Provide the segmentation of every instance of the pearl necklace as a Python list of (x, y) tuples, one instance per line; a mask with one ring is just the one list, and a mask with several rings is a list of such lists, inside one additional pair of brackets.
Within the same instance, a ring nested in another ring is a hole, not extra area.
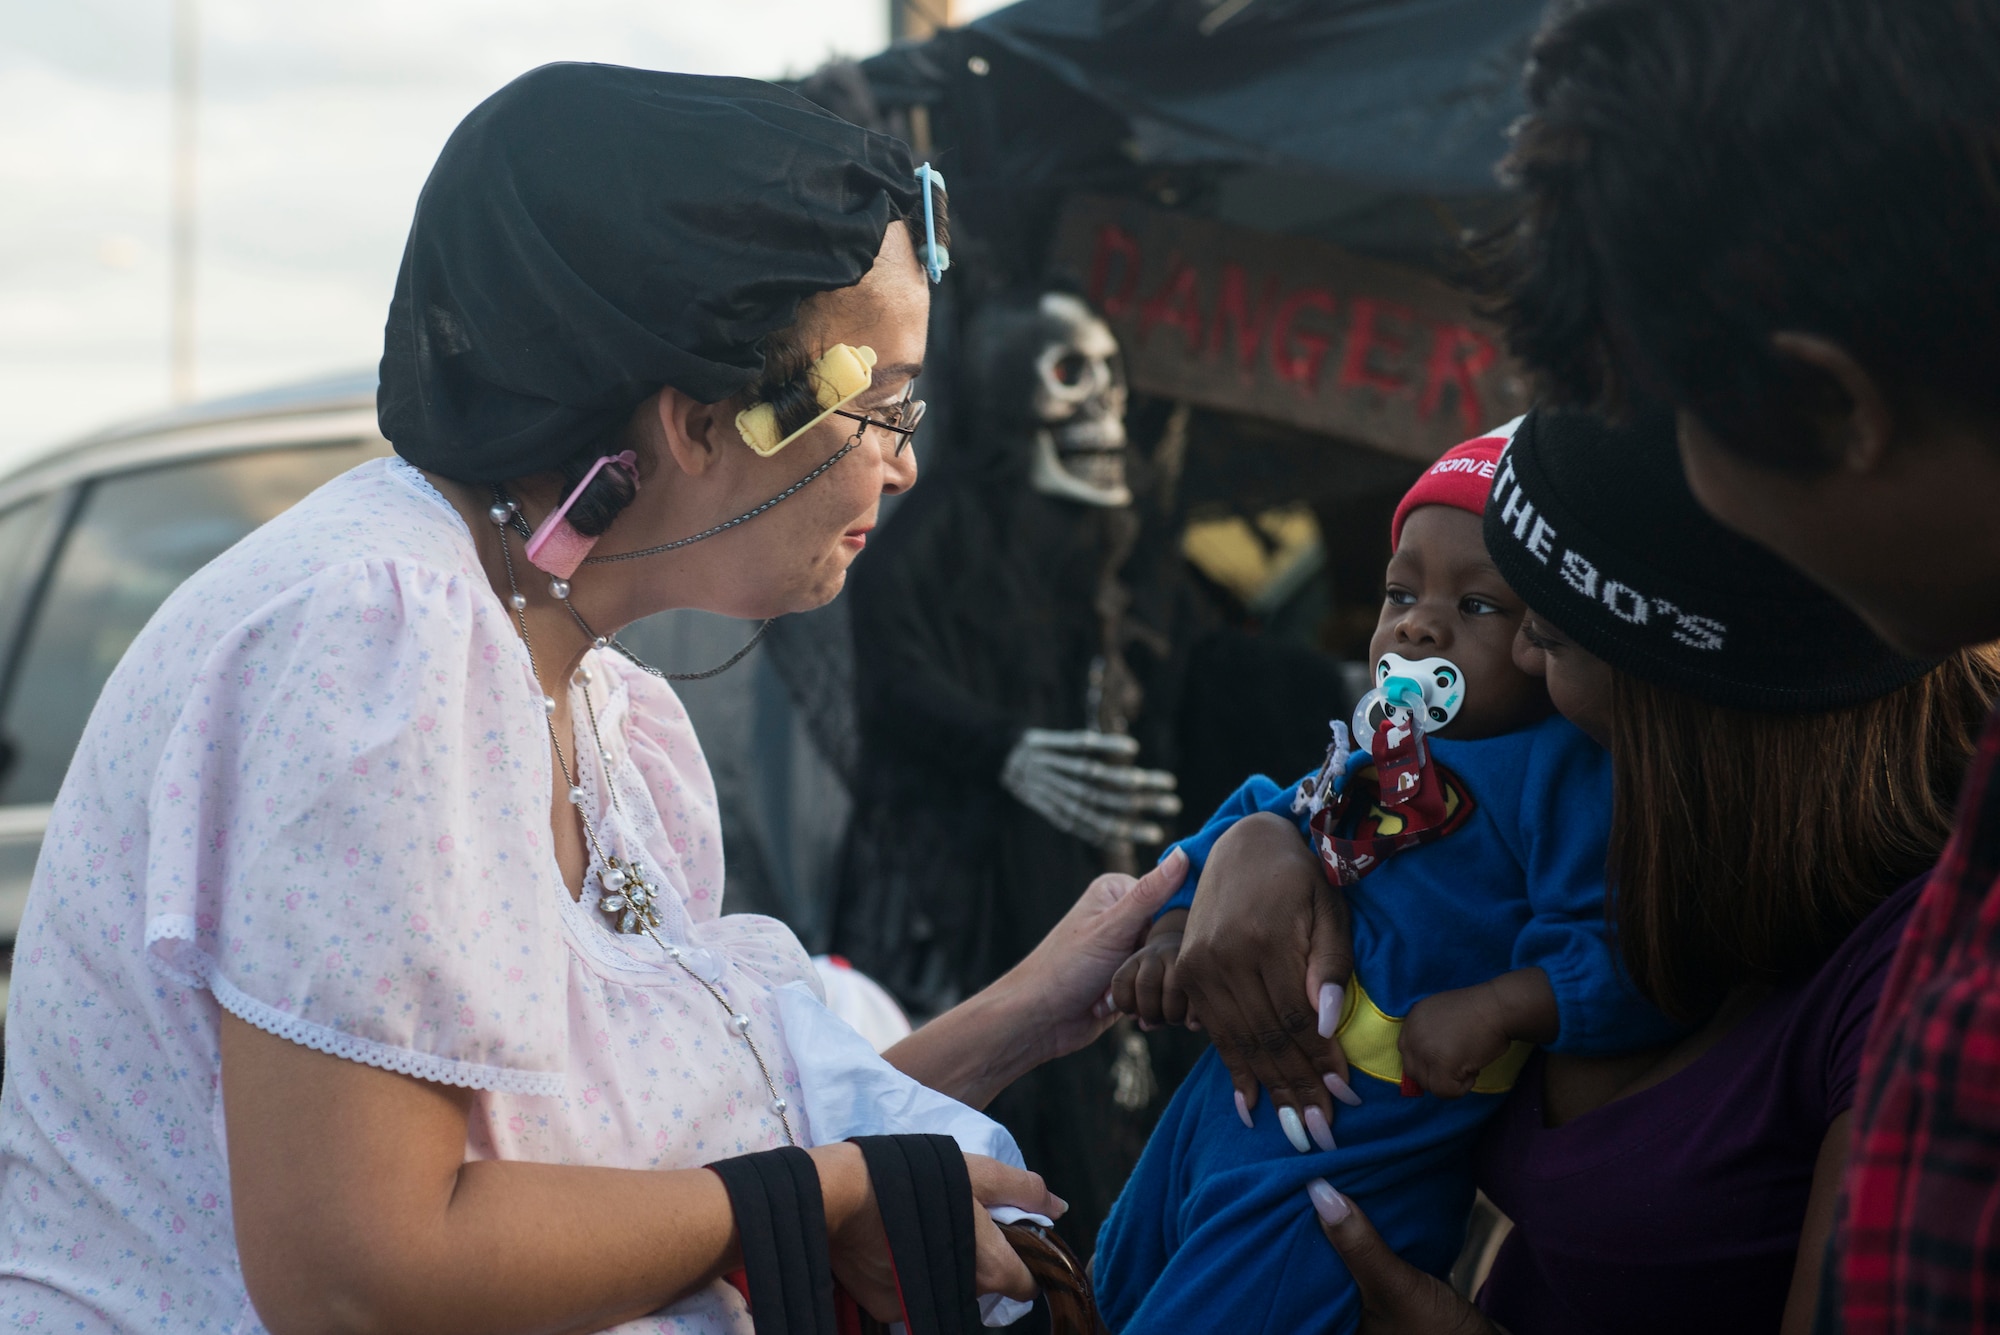
[[(779, 1119), (788, 1145), (799, 1145), (788, 1118), (789, 1103), (780, 1093), (763, 1054), (751, 1035), (752, 1018), (734, 1009), (719, 988), (691, 967), (682, 949), (659, 938), (658, 890), (646, 881), (637, 862), (622, 862), (607, 852), (585, 807), (586, 795), (572, 771), (552, 721), (557, 701), (544, 694), (540, 700), (554, 754), (567, 786), (567, 798), (577, 812), (589, 846), (601, 868), (599, 908), (616, 932), (649, 936), (676, 966), (714, 999), (748, 1047), (771, 1098), (770, 1109)], [(508, 601), (537, 682), (539, 674), (525, 616), (527, 600), (518, 587), (509, 538), (510, 526), (519, 525), (525, 538), (526, 521), (520, 517), (518, 505), (495, 488), (496, 501), (489, 514), (498, 529), (510, 590)], [(591, 733), (614, 811), (620, 809), (616, 785), (612, 780), (590, 690), (591, 677), (587, 665), (579, 665), (575, 678), (585, 701)], [(755, 639), (727, 663), (703, 676), (724, 670), (755, 647)], [(557, 595), (567, 606), (567, 581), (557, 581), (562, 587)], [(607, 638), (593, 636), (594, 648), (605, 648)], [(583, 625), (573, 606), (570, 613)]]

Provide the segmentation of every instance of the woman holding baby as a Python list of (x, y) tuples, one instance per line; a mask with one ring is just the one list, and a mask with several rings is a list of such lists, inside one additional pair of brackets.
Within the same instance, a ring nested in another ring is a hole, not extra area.
[[(1808, 1331), (1837, 1192), (1861, 1047), (1903, 924), (1946, 839), (1957, 785), (2000, 684), (2000, 657), (1985, 649), (1920, 663), (1884, 650), (1838, 602), (1701, 512), (1682, 478), (1671, 418), (1641, 413), (1626, 428), (1538, 409), (1516, 429), (1484, 509), (1484, 547), (1512, 595), (1517, 665), (1544, 681), (1553, 707), (1608, 753), (1613, 806), (1608, 844), (1609, 940), (1637, 991), (1680, 1027), (1672, 1038), (1615, 1054), (1550, 1051), (1529, 1061), (1477, 1144), (1474, 1177), (1514, 1223), (1475, 1311), (1404, 1258), (1371, 1220), (1397, 1217), (1397, 1204), (1316, 1186), (1309, 1200), (1358, 1280), (1364, 1327), (1408, 1331)], [(1172, 968), (1173, 1003), (1208, 1029), (1238, 1091), (1341, 1135), (1343, 1108), (1321, 1078), (1328, 1070), (1363, 1084), (1318, 1031), (1316, 1004), (1327, 984), (1354, 986), (1345, 903), (1290, 819), (1250, 814), (1212, 844)], [(1480, 1096), (1456, 1082), (1427, 1078), (1427, 1099)]]
[[(1994, 50), (1991, 16), (1945, 5), (1618, 1), (1561, 7), (1535, 46), (1508, 176), (1522, 207), (1494, 250), (1494, 297), (1513, 351), (1555, 400), (1622, 410), (1623, 428), (1536, 411), (1521, 425), (1484, 508), (1484, 543), (1516, 621), (1516, 661), (1609, 757), (1608, 941), (1637, 989), (1683, 1027), (1618, 1055), (1547, 1050), (1524, 1066), (1471, 1153), (1470, 1175), (1514, 1222), (1475, 1306), (1456, 1297), (1430, 1258), (1401, 1254), (1400, 1209), (1333, 1176), (1272, 1213), (1309, 1240), (1316, 1214), (1359, 1292), (1360, 1328), (1409, 1335), (1674, 1331), (1971, 1330), (1994, 1325), (1992, 736), (1989, 730), (1952, 839), (1952, 811), (1999, 681), (1992, 648), (1944, 650), (1994, 636), (1990, 186), (1980, 169), (1996, 113), (1974, 65)], [(1366, 925), (1287, 812), (1256, 812), (1213, 841), (1175, 951), (1150, 946), (1151, 1018), (1199, 1020), (1231, 1077), (1210, 1103), (1225, 1115), (1234, 1094), (1267, 1126), (1289, 1116), (1305, 1145), (1273, 1149), (1305, 1162), (1352, 1112), (1322, 1078), (1371, 1094), (1321, 1024), (1327, 990), (1368, 983)], [(1840, 594), (1894, 641), (1940, 654), (1917, 663), (1892, 653), (1833, 596), (1711, 519), (1690, 495), (1682, 459), (1703, 502)], [(1474, 623), (1442, 605), (1419, 619), (1468, 639)], [(1431, 1080), (1424, 1104), (1463, 1083)]]

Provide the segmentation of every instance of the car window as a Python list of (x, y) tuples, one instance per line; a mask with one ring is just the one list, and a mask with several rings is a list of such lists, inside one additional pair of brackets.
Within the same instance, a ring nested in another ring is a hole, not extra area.
[(364, 441), (342, 446), (288, 449), (220, 457), (114, 475), (91, 483), (58, 554), (51, 580), (36, 610), (0, 719), (0, 737), (11, 751), (11, 763), (0, 777), (0, 805), (52, 802), (90, 712), (116, 663), (172, 589), (231, 545), (335, 475), (381, 450), (379, 444)]
[(48, 531), (58, 512), (59, 492), (51, 492), (10, 508), (0, 515), (0, 644), (6, 643), (31, 592), (48, 537)]

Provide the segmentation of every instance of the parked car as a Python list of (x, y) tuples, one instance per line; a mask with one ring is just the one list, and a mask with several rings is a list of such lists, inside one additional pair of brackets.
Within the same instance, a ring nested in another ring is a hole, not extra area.
[[(375, 425), (375, 376), (368, 372), (192, 406), (111, 429), (56, 448), (0, 478), (0, 1016), (4, 1011), (11, 954), (51, 807), (96, 698), (124, 652), (173, 589), (232, 544), (341, 472), (391, 450)], [(774, 913), (814, 944), (823, 934), (821, 900), (831, 877), (848, 809), (843, 782), (818, 754), (782, 681), (761, 652), (728, 675), (684, 686), (682, 700), (717, 756), (716, 777), (731, 866), (727, 888), (734, 908)], [(674, 612), (646, 620), (620, 636), (638, 652), (663, 665), (706, 667), (740, 644), (752, 628), (702, 612)]]
[(10, 956), (50, 809), (95, 700), (125, 650), (172, 589), (219, 553), (323, 482), (389, 447), (375, 428), (373, 376), (338, 379), (200, 405), (121, 426), (57, 448), (0, 479), (0, 941)]

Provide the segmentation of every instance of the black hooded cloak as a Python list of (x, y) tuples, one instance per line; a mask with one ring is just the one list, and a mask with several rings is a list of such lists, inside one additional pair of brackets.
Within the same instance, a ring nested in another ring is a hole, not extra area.
[[(1104, 851), (1058, 830), (1001, 786), (1003, 762), (1026, 728), (1086, 728), (1092, 663), (1105, 650), (1102, 576), (1113, 563), (1133, 602), (1123, 616), (1125, 655), (1144, 696), (1130, 732), (1141, 743), (1140, 764), (1175, 770), (1189, 804), (1184, 831), (1199, 826), (1212, 806), (1253, 771), (1289, 776), (1308, 770), (1323, 756), (1326, 720), (1349, 710), (1337, 665), (1306, 648), (1227, 629), (1203, 606), (1181, 571), (1178, 521), (1148, 536), (1141, 517), (1158, 506), (1132, 458), (1140, 502), (1130, 510), (1097, 509), (1032, 488), (1035, 358), (1057, 331), (1044, 321), (1034, 293), (989, 300), (968, 326), (957, 420), (965, 425), (941, 463), (903, 503), (850, 575), (859, 748), (853, 812), (832, 945), (920, 1012), (938, 1012), (987, 984), (1030, 952), (1107, 863)], [(987, 1110), (1014, 1133), (1028, 1159), (1072, 1204), (1058, 1228), (1085, 1255), (1161, 1109), (1207, 1042), (1178, 1029), (1142, 1036), (1155, 1094), (1121, 1103), (1114, 1093), (1131, 1074), (1129, 1036), (1115, 1030), (1087, 1049), (1037, 1068), (1003, 1092)]]
[[(991, 303), (969, 332), (958, 419), (967, 425), (938, 468), (905, 499), (849, 576), (860, 747), (854, 809), (832, 944), (919, 1013), (937, 1013), (981, 988), (1029, 953), (1106, 864), (1103, 850), (1057, 829), (1001, 787), (1002, 765), (1025, 728), (1084, 729), (1092, 662), (1105, 645), (1096, 598), (1102, 574), (1130, 548), (1133, 511), (1096, 508), (1036, 492), (1031, 485), (1034, 358), (1051, 332), (1030, 296)], [(1135, 1116), (1113, 1100), (1121, 1037), (1112, 1033), (1087, 1049), (1032, 1070), (999, 1095), (987, 1111), (1012, 1131), (1027, 1158), (1072, 1204), (1058, 1228), (1082, 1255), (1140, 1151), (1157, 1109)]]

